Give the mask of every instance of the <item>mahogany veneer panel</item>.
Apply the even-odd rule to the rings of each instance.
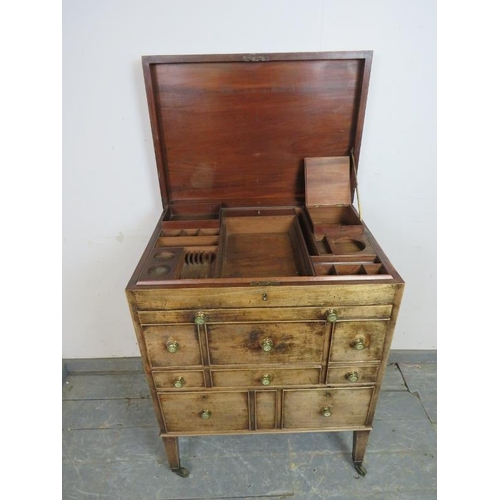
[[[366,61],[352,58],[339,60],[278,61],[250,64],[243,62],[206,62],[202,64],[153,64],[149,67],[151,84],[155,92],[151,106],[155,107],[157,115],[153,118],[159,133],[159,139],[165,146],[161,154],[163,164],[159,164],[159,171],[168,168],[163,177],[168,180],[168,191],[171,200],[193,201],[202,199],[223,202],[245,198],[255,205],[264,201],[283,200],[296,201],[304,198],[303,158],[313,156],[323,157],[342,156],[348,154],[355,141],[358,123],[354,118],[359,114],[362,97],[361,81]]]
[[[144,329],[144,338],[150,362],[152,367],[180,366],[201,365],[201,355],[198,334],[195,327],[191,325],[171,325],[167,326],[149,326]],[[179,350],[174,353],[169,352],[167,346],[168,342],[177,342],[179,345]]]
[[[207,326],[210,363],[214,365],[239,364],[252,364],[299,363],[304,362],[321,363],[323,357],[325,337],[331,327],[324,322],[300,322],[284,323],[216,324]],[[265,352],[260,344],[267,339],[272,340],[273,346],[271,352]]]
[[[256,430],[273,429],[276,427],[277,417],[276,419],[277,407],[277,395],[276,391],[259,391],[255,393],[256,403]]]
[[[283,428],[311,429],[350,426],[362,426],[366,424],[369,408],[373,393],[373,388],[333,389],[317,390],[313,389],[303,390],[284,390]],[[325,417],[322,413],[323,407],[329,407],[332,416]]]
[[[269,387],[284,386],[299,386],[316,385],[320,383],[320,368],[302,368],[280,369],[262,366],[257,369],[249,370],[212,370],[211,373],[214,387],[263,387],[262,381],[265,375],[270,380]]]
[[[382,355],[388,323],[385,321],[353,321],[351,322],[339,322],[335,327],[332,344],[330,359],[332,361],[369,361],[380,360]],[[355,349],[353,343],[359,338],[363,339],[366,347],[360,350]]]
[[[353,365],[346,366],[328,366],[327,384],[340,384],[351,385],[372,383],[376,383],[379,366]],[[359,379],[355,382],[351,382],[348,378],[354,371]]]
[[[186,370],[178,369],[177,370],[165,372],[153,372],[152,376],[154,380],[155,386],[158,390],[171,390],[173,389],[177,391],[182,390],[191,390],[205,387],[203,371]],[[183,386],[180,388],[175,387],[174,384],[179,378],[183,378]]]
[[[212,433],[218,431],[243,431],[249,429],[249,419],[248,396],[247,392],[229,392],[219,393],[197,392],[195,393],[162,393],[158,395],[167,430],[171,432],[185,432]],[[205,420],[201,417],[201,413],[208,409],[211,413],[210,419]]]

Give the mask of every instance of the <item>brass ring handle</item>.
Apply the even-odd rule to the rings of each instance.
[[[261,381],[262,385],[267,386],[269,386],[271,383],[272,379],[271,375],[265,373],[261,379]]]
[[[212,416],[212,412],[209,410],[204,410],[200,413],[200,417],[205,420],[207,420]]]
[[[262,349],[266,352],[270,352],[272,349],[274,345],[272,339],[263,339],[260,344]]]
[[[346,374],[346,378],[349,382],[354,383],[358,381],[359,380],[359,376],[358,372],[354,371]]]
[[[362,350],[366,348],[365,339],[360,337],[361,338],[356,338],[352,344],[352,347],[357,350]]]
[[[183,387],[185,383],[185,379],[181,376],[182,377],[179,377],[174,381],[173,386],[176,388],[181,388]]]
[[[327,321],[331,323],[335,323],[337,321],[338,317],[336,313],[333,309],[329,309],[326,313],[326,317]]]
[[[180,348],[180,344],[176,341],[170,341],[166,343],[166,346],[169,353],[176,353]]]
[[[322,415],[325,417],[330,417],[332,415],[332,411],[331,411],[330,407],[326,406],[324,406],[321,411]]]
[[[202,325],[206,323],[206,315],[202,312],[197,312],[194,319],[195,324],[200,325]]]

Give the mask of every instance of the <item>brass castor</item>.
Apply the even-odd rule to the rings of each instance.
[[[181,477],[185,478],[189,476],[189,470],[183,467],[177,467],[179,468],[174,468],[170,470]]]
[[[363,477],[366,476],[367,472],[366,468],[360,463],[356,464],[355,462],[354,465],[355,469],[359,475]]]

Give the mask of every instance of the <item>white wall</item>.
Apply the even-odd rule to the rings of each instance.
[[[125,287],[160,214],[161,206],[140,59],[142,55],[203,53],[288,52],[372,49],[374,56],[360,164],[360,185],[364,219],[407,283],[393,349],[431,349],[436,347],[436,46],[436,6],[433,0],[336,1],[318,0],[293,1],[277,0],[230,1],[100,0],[64,0],[63,5],[63,122],[64,132],[63,167],[64,238],[63,273],[63,358],[139,356],[124,294]]]

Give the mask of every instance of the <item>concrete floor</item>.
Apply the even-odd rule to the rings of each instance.
[[[70,364],[63,385],[63,499],[113,499],[126,500],[151,499],[162,500],[290,498],[296,499],[377,500],[428,500],[436,498],[436,430],[437,418],[436,363],[411,363],[409,359],[389,365],[379,402],[364,464],[369,473],[361,478],[353,468],[350,456],[352,433],[309,433],[278,435],[232,436],[180,438],[181,463],[192,472],[185,480],[169,471],[153,411],[148,388],[138,360],[95,360]]]

